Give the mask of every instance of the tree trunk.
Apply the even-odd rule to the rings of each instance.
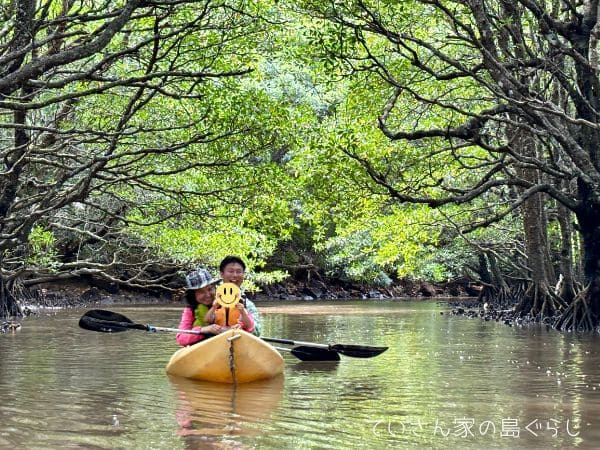
[[[498,265],[496,258],[493,251],[485,251],[479,255],[479,274],[483,287],[479,297],[479,302],[489,302],[499,306],[506,306],[513,303],[513,298],[511,289],[505,280],[501,270]]]
[[[529,272],[526,276],[529,280],[527,288],[519,300],[516,310],[517,314],[542,320],[554,316],[562,303],[551,287],[556,283],[556,276],[552,265],[547,236],[547,216],[543,194],[535,193],[524,201],[521,211],[526,255]],[[538,157],[538,151],[535,140],[528,130],[518,127],[519,117],[513,117],[514,125],[507,128],[507,133],[517,153],[525,160]],[[534,185],[542,182],[542,176],[539,171],[526,164],[517,170],[518,176]]]
[[[597,194],[580,187],[580,191],[584,190],[582,206],[577,213],[577,217],[580,229],[583,247],[583,267],[585,283],[588,293],[589,303],[593,314],[596,319],[595,324],[600,316],[600,200]]]
[[[17,302],[9,287],[9,283],[4,278],[0,276],[0,318],[13,317],[18,317],[22,315],[22,311]],[[2,261],[0,257],[0,265]]]
[[[582,200],[581,206],[576,212],[582,244],[582,251],[584,288],[576,296],[573,301],[557,321],[556,327],[562,330],[587,331],[597,329],[600,324],[600,196],[587,186],[582,180],[578,180],[578,191]]]
[[[567,304],[571,304],[577,293],[573,251],[573,235],[574,231],[571,222],[572,214],[567,208],[559,204],[557,212],[557,220],[559,224],[561,240],[560,245],[559,263],[560,276],[555,291],[560,298]]]
[[[522,209],[525,243],[528,265],[530,271],[529,275],[530,281],[527,289],[517,308],[517,312],[523,315],[528,315],[542,320],[555,315],[560,304],[556,295],[550,287],[554,284],[555,276],[552,266],[548,248],[546,215],[541,194],[536,194],[525,202]]]

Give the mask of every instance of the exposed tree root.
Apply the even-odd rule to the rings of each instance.
[[[547,323],[568,306],[547,284],[534,283],[530,283],[527,289],[521,297],[521,299],[515,309],[515,313],[521,317],[528,317],[536,321]]]
[[[23,312],[21,306],[21,304],[18,300],[30,299],[32,297],[28,290],[21,283],[13,280],[12,282],[0,284],[0,318],[17,317],[23,316]]]
[[[574,299],[571,303],[560,315],[554,323],[553,327],[562,331],[571,331],[586,332],[593,331],[597,328],[598,319],[591,309],[589,303],[590,286],[588,285],[576,295]]]
[[[594,311],[591,300],[593,293],[590,283],[578,291],[572,301],[568,302],[560,297],[556,290],[548,285],[537,283],[529,282],[525,291],[521,286],[517,286],[513,289],[501,288],[487,284],[478,299],[484,307],[478,315],[486,320],[500,320],[509,325],[516,321],[542,323],[561,331],[572,331],[581,332],[600,331],[600,313]]]
[[[508,285],[504,284],[500,286],[486,284],[483,287],[478,297],[478,301],[483,304],[488,303],[500,306],[512,305],[515,301],[515,295],[512,289]]]
[[[543,283],[535,283],[530,280],[517,283],[510,286],[503,284],[503,288],[490,285],[485,286],[479,299],[484,308],[480,315],[486,320],[494,319],[500,320],[509,325],[516,321],[521,322],[535,322],[553,326],[556,319],[568,306],[550,286]]]

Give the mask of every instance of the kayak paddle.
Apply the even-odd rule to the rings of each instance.
[[[349,344],[321,344],[277,338],[262,337],[260,338],[268,342],[279,343],[291,345],[298,345],[304,347],[327,350],[336,352],[346,356],[361,358],[368,358],[376,356],[382,353],[388,349],[388,347],[378,347]]]
[[[293,355],[302,361],[339,361],[341,356],[336,352],[325,349],[306,346],[296,346],[291,348],[287,348],[274,346],[274,348],[280,351],[290,352]]]
[[[135,323],[125,316],[111,311],[97,309],[88,311],[79,319],[79,326],[83,329],[100,332],[121,332],[131,329],[155,332],[161,331],[194,334],[203,334],[194,330],[186,330],[173,328],[159,327],[146,324]],[[288,348],[274,347],[276,350],[289,352],[302,361],[340,361],[339,354],[334,350],[330,350],[324,347],[319,347],[299,345],[290,349]]]

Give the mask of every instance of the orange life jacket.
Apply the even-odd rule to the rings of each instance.
[[[222,326],[233,326],[238,324],[240,319],[241,314],[237,308],[232,308],[220,307],[215,310],[215,324]]]

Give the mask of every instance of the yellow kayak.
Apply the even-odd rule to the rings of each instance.
[[[270,345],[253,335],[242,330],[230,330],[216,336],[193,345],[182,348],[173,354],[165,370],[171,375],[200,380],[224,383],[244,383],[272,378],[282,373],[284,366],[284,360],[278,351]]]

